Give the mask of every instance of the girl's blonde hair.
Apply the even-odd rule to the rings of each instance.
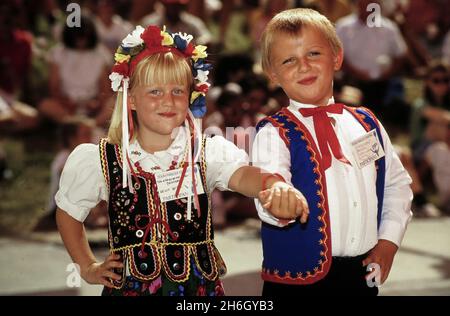
[[[284,33],[294,36],[298,34],[303,27],[311,27],[320,31],[329,43],[334,55],[337,55],[342,49],[342,44],[338,37],[334,26],[325,16],[314,10],[303,8],[297,8],[283,11],[274,16],[265,29],[262,35],[261,40],[262,68],[267,74],[271,66],[271,50],[274,39],[277,33]]]
[[[193,84],[193,78],[191,66],[185,58],[170,52],[165,53],[158,53],[147,57],[138,63],[133,73],[130,78],[130,86],[129,91],[131,95],[137,86],[176,84],[185,85],[191,89]],[[108,132],[108,139],[110,143],[120,145],[122,140],[122,96],[123,92],[117,92],[116,102]],[[137,131],[138,123],[135,111],[132,112],[133,122],[135,127],[133,137],[133,141],[137,136]]]

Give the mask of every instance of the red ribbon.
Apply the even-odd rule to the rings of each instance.
[[[342,114],[343,110],[343,104],[334,104],[326,106],[321,106],[314,108],[303,108],[298,111],[305,117],[313,117],[314,126],[317,139],[321,154],[321,165],[324,170],[328,169],[331,165],[332,157],[329,148],[330,147],[334,157],[344,163],[352,164],[344,157],[342,150],[332,125],[330,118],[327,114],[328,113]]]
[[[149,233],[152,227],[157,224],[162,224],[166,231],[172,238],[175,242],[178,238],[178,237],[174,235],[168,223],[160,218],[159,217],[151,219],[152,218],[148,215],[137,215],[135,220],[137,229],[145,230],[145,232],[142,239],[141,250],[144,254],[145,243]],[[143,226],[139,225],[139,220],[142,218],[148,218],[149,220],[148,224]]]

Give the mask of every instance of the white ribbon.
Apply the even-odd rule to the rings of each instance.
[[[194,162],[195,164],[197,162],[201,151],[200,148],[201,148],[202,134],[202,119],[200,118],[195,118],[192,113],[190,109],[188,109],[188,114],[193,123],[196,137],[196,140],[194,140],[195,151],[195,155]]]
[[[129,137],[128,114],[128,99],[127,95],[129,82],[129,78],[124,78],[122,81],[123,88],[122,109],[122,178],[123,182],[122,184],[123,188],[127,188],[128,182],[131,184],[131,180],[128,169],[128,159]]]
[[[185,119],[185,124],[188,142],[187,145],[188,147],[188,170],[187,174],[190,174],[190,170],[189,168],[192,168],[192,158],[191,143],[190,138],[191,140],[191,135],[189,125],[189,123],[187,119]],[[191,193],[192,191],[192,178],[188,183],[187,212],[187,220],[190,221],[191,219],[192,205],[192,197]],[[181,179],[182,183],[184,182],[184,179]]]

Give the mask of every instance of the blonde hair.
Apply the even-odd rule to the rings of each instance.
[[[129,92],[133,93],[134,89],[139,86],[144,86],[152,84],[163,85],[172,83],[185,85],[192,89],[193,81],[191,66],[186,59],[173,53],[169,52],[167,53],[158,53],[145,58],[137,64],[135,69],[130,78],[130,85]],[[108,141],[113,144],[121,144],[122,138],[122,96],[123,92],[117,92],[116,102],[108,132]],[[135,127],[133,137],[133,141],[137,136],[137,131],[138,123],[135,111],[132,112],[133,122]]]
[[[311,27],[318,30],[325,36],[329,43],[334,55],[337,55],[342,49],[342,44],[337,35],[334,25],[325,16],[314,10],[303,8],[297,8],[283,11],[274,16],[265,29],[262,35],[261,39],[262,69],[267,73],[271,66],[271,48],[275,37],[277,33],[285,33],[294,36],[298,34],[303,27]]]

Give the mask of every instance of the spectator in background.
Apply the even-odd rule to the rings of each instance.
[[[413,204],[415,209],[415,213],[420,216],[437,216],[442,212],[427,200],[425,188],[429,188],[428,183],[432,180],[440,195],[440,201],[447,201],[445,197],[447,193],[443,186],[443,183],[448,183],[446,179],[448,176],[447,171],[443,170],[443,163],[446,159],[448,128],[450,121],[450,74],[448,68],[444,65],[440,63],[436,63],[429,68],[426,76],[423,96],[415,100],[413,104],[413,108],[410,120],[410,130],[412,151],[412,155],[403,149],[399,152],[399,156],[413,178],[412,188],[414,193],[414,197]],[[446,207],[444,202],[440,205],[445,212]]]
[[[127,21],[123,20],[120,16],[116,14],[115,8],[114,1],[110,0],[99,0],[96,9],[95,25],[97,30],[100,42],[106,46],[113,54],[123,38],[133,30],[133,26]]]
[[[256,123],[265,116],[262,112],[265,105],[267,105],[269,98],[268,82],[265,76],[253,74],[249,74],[242,80],[238,83],[242,87],[243,95],[243,101],[235,111],[239,114],[240,120],[238,126],[245,128],[252,126],[256,126]]]
[[[450,215],[450,167],[449,169],[450,161],[450,118],[447,122],[446,136],[444,141],[438,141],[429,146],[425,154],[425,159],[432,169],[433,180],[438,192],[439,202],[442,209],[447,215]]]
[[[434,59],[439,59],[443,57],[442,44],[449,25],[448,13],[450,8],[450,1],[432,0],[420,0],[406,1],[398,0],[394,1],[383,0],[383,9],[389,7],[389,17],[396,21],[408,46],[408,65],[404,68],[409,74],[420,78],[425,75],[426,69]]]
[[[442,59],[445,63],[450,65],[450,29],[445,36],[442,48]]]
[[[33,36],[29,32],[19,28],[14,17],[19,8],[15,6],[10,6],[9,1],[0,3],[0,25],[2,25],[2,30],[0,34],[0,88],[6,93],[10,95],[18,96],[24,89],[31,65]]]
[[[242,102],[242,89],[237,83],[229,83],[222,87],[213,87],[208,94],[215,94],[214,109],[205,119],[205,127],[212,127],[219,128],[224,136],[225,134],[227,126],[232,127],[238,126],[239,122],[239,114],[235,112],[240,106]],[[208,102],[208,109],[210,106],[210,102]],[[211,131],[215,131],[212,128]]]
[[[251,36],[254,48],[259,50],[259,44],[262,33],[269,21],[278,13],[292,7],[294,2],[290,0],[277,0],[279,1],[261,0],[260,7],[254,15],[254,23],[250,24],[251,32]]]
[[[43,230],[56,229],[55,215],[56,213],[56,204],[54,198],[55,195],[58,190],[61,173],[70,154],[77,146],[83,143],[91,143],[95,126],[95,122],[91,119],[81,116],[75,116],[64,120],[59,128],[60,148],[56,154],[51,164],[51,169],[49,194],[49,198],[46,212],[36,226],[34,230]],[[107,222],[107,220],[104,206],[99,205],[90,215],[87,220],[88,226],[104,226]]]
[[[196,43],[199,44],[206,45],[210,43],[212,39],[211,34],[203,21],[199,18],[187,12],[186,11],[188,0],[161,0],[160,3],[164,6],[157,6],[154,12],[142,18],[141,23],[142,27],[147,27],[149,25],[157,25],[161,27],[165,25],[170,32],[182,32],[192,34],[196,39]]]
[[[341,19],[337,22],[336,27],[337,33],[343,44],[345,53],[344,66],[344,71],[347,77],[347,83],[355,86],[359,88],[363,91],[364,98],[363,103],[369,105],[374,108],[379,112],[384,104],[384,99],[389,87],[389,84],[393,77],[398,74],[407,51],[407,47],[401,34],[397,26],[390,20],[382,16],[377,17],[381,22],[380,27],[371,27],[367,25],[367,21],[368,17],[371,12],[367,10],[367,6],[371,3],[379,1],[369,0],[357,0],[357,12]]]
[[[450,3],[446,0],[410,0],[406,6],[404,14],[407,25],[417,40],[424,48],[430,56],[430,59],[441,59],[442,41],[448,29],[448,12],[450,12]]]
[[[330,21],[334,23],[341,18],[348,15],[352,13],[352,9],[350,4],[348,0],[305,0],[303,2],[304,6],[310,8],[315,9],[327,17]]]
[[[447,133],[447,121],[450,116],[450,72],[447,66],[438,62],[430,67],[424,81],[425,82],[423,96],[417,99],[413,103],[413,109],[410,121],[410,126],[411,144],[413,151],[414,161],[418,164],[423,160],[424,154],[428,146],[437,141],[445,141]]]
[[[253,48],[251,34],[251,27],[257,23],[257,15],[260,9],[258,8],[259,0],[231,0],[229,1],[222,1],[222,8],[219,17],[220,27],[219,36],[220,52],[228,54],[244,54],[251,55]]]
[[[245,54],[231,54],[229,55],[223,55],[217,60],[215,68],[213,69],[214,83],[217,86],[223,86],[229,83],[237,83],[253,72],[253,67],[254,61],[249,55]]]
[[[108,76],[108,69],[111,63],[109,52],[103,45],[99,44],[98,37],[94,23],[88,16],[81,16],[81,28],[73,28],[66,25],[63,32],[63,42],[52,48],[49,53],[50,71],[49,85],[50,97],[42,101],[39,106],[40,113],[54,122],[60,123],[69,117],[75,115],[85,115],[96,119],[97,125],[103,126],[109,118],[109,109],[106,105],[110,96]]]
[[[28,81],[30,73],[32,57],[32,44],[33,38],[32,34],[20,28],[15,17],[19,14],[20,8],[18,5],[13,5],[12,1],[5,1],[0,3],[0,24],[2,28],[0,35],[0,131],[5,132],[16,132],[33,129],[38,126],[39,120],[37,111],[31,106],[21,102],[28,92]]]
[[[236,111],[239,109],[242,102],[243,95],[241,86],[235,83],[229,83],[223,87],[222,91],[217,100],[216,104],[219,111],[223,114],[224,120],[223,131],[225,132],[226,127],[235,127],[239,126],[240,114]]]

